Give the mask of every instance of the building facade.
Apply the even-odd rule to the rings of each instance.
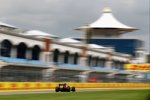
[[[61,38],[55,38],[55,36],[44,32],[32,30],[28,31],[23,31],[13,26],[6,24],[1,24],[0,27],[0,81],[27,81],[29,82],[34,81],[63,82],[61,81],[70,82],[146,82],[143,76],[144,74],[140,72],[130,71],[124,69],[124,64],[132,63],[132,57],[130,54],[126,54],[117,52],[112,48],[103,47],[99,45],[92,44],[92,45],[88,44],[84,44],[80,41],[69,39],[62,41]],[[128,27],[117,22],[116,25],[123,26],[119,32],[125,31],[123,33],[127,31],[129,32],[135,30],[135,28]],[[104,13],[105,15],[111,17],[108,8]],[[117,32],[116,30],[112,30],[106,29],[110,31]],[[91,24],[97,26],[98,24],[96,21],[96,24]],[[92,28],[94,27],[96,26],[92,26]],[[107,35],[109,34],[104,34]]]
[[[81,81],[79,82],[92,81],[107,82],[118,81],[123,82],[127,81],[128,76],[134,75],[138,75],[139,74],[124,70],[123,65],[129,63],[130,63],[131,56],[126,54],[114,52],[116,51],[105,48],[107,49],[96,49],[88,47],[84,47],[84,45],[79,45],[68,43],[64,43],[57,41],[60,39],[50,38],[38,38],[32,37],[27,35],[6,30],[1,30],[0,33],[0,81]]]

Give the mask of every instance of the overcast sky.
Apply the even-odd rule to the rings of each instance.
[[[145,49],[146,47],[147,51],[150,47],[149,48],[150,43],[149,34],[150,34],[149,29],[149,17],[150,13],[149,8],[149,0],[0,0],[0,21],[3,22],[16,26],[20,28],[31,30],[35,29],[50,33],[56,35],[60,37],[75,37],[84,36],[81,33],[73,30],[74,29],[85,24],[94,22],[96,20],[100,17],[102,13],[102,9],[107,6],[111,7],[114,15],[118,20],[127,25],[135,27],[141,30],[135,32],[129,33],[123,36],[125,38],[136,38],[144,40],[146,43]]]

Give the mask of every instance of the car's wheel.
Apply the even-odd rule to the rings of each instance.
[[[70,92],[70,87],[68,86],[67,88],[67,92]]]
[[[76,90],[75,87],[72,87],[71,90],[73,92],[77,91]]]
[[[56,87],[55,90],[55,92],[59,92],[59,87]]]

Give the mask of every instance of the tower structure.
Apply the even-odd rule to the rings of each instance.
[[[138,29],[134,27],[128,26],[124,24],[119,21],[113,16],[112,11],[109,7],[105,7],[107,8],[104,8],[102,16],[97,20],[94,22],[90,24],[79,27],[75,30],[78,30],[84,32],[85,32],[85,36],[86,40],[90,39],[92,37],[107,37],[105,38],[112,37],[117,37],[123,34],[128,32],[132,32],[136,30],[138,30]]]
[[[131,32],[135,32],[133,31],[139,30],[137,28],[129,26],[124,24],[118,20],[113,16],[112,11],[109,7],[105,7],[103,10],[103,12],[100,18],[99,18],[94,22],[90,24],[79,27],[74,30],[77,30],[85,33],[84,42],[85,44],[92,43],[105,46],[110,46],[114,47],[115,51],[118,52],[124,53],[132,55],[133,59],[136,58],[137,53],[137,49],[139,52],[139,47],[140,48],[143,48],[143,41],[136,39],[124,39],[118,38],[121,36],[126,33]],[[140,50],[142,50],[143,56],[144,54],[144,49],[141,49]],[[139,59],[146,59],[145,58],[144,56]],[[141,64],[142,63],[146,62],[144,61],[146,60],[142,60]],[[86,45],[84,46],[88,47],[88,45]],[[136,60],[136,62],[140,62],[138,61]],[[93,36],[93,40],[92,38]]]

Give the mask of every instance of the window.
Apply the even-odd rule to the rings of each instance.
[[[78,53],[75,53],[74,56],[74,64],[78,64],[78,60],[79,56]]]
[[[103,67],[105,67],[105,59],[100,58],[98,62],[98,66]]]
[[[67,64],[68,63],[69,53],[67,50],[64,55],[64,63]]]
[[[32,52],[32,60],[39,60],[40,58],[40,54],[41,50],[40,47],[36,45],[36,46],[33,47]]]
[[[58,57],[59,59],[59,53],[60,53],[58,49],[56,49],[55,51],[54,49],[53,56],[53,60],[54,62],[58,62],[59,61]]]
[[[2,40],[1,46],[0,50],[1,48],[0,52],[1,50],[0,55],[6,57],[10,57],[12,45],[10,41],[6,40],[4,40],[3,42]]]
[[[88,56],[88,60],[86,61],[88,61],[88,65],[91,66],[91,62],[92,58],[91,56]]]
[[[17,47],[17,58],[20,58],[25,59],[26,57],[27,48],[26,44],[22,43],[20,43]]]

